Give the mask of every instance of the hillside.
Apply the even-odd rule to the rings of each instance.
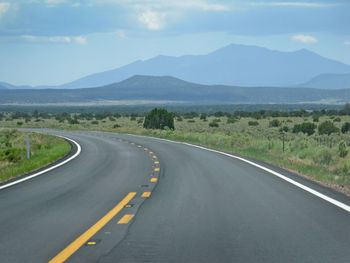
[[[138,75],[118,83],[96,88],[64,90],[56,89],[32,90],[27,89],[17,90],[5,89],[0,91],[0,104],[36,104],[59,103],[69,103],[73,104],[80,103],[104,103],[113,101],[121,104],[134,103],[183,103],[204,104],[253,103],[288,103],[323,102],[342,103],[346,101],[350,101],[350,89],[338,90],[324,90],[305,88],[288,88],[266,87],[241,87],[217,85],[204,85],[187,82],[176,78],[167,76],[161,77],[142,76]]]
[[[122,67],[108,71],[90,75],[72,82],[58,87],[67,89],[72,88],[79,88],[96,87],[121,81],[134,75],[173,76],[191,82],[212,85],[220,84],[224,85],[247,86],[295,86],[298,84],[303,83],[318,75],[326,73],[332,73],[340,74],[350,72],[350,66],[333,60],[328,59],[305,49],[300,50],[293,52],[285,52],[270,50],[265,48],[254,46],[236,45],[232,44],[206,55],[190,55],[178,57],[164,56],[159,56],[143,61],[140,60]]]
[[[350,73],[346,73],[348,74],[322,74],[317,76],[309,81],[298,86],[302,87],[314,88],[323,89],[349,89],[350,87]]]

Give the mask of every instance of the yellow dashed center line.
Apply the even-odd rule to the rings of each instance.
[[[154,168],[154,171],[160,171],[160,168]]]
[[[141,197],[146,198],[146,197],[150,197],[151,193],[152,192],[143,192],[141,196]]]
[[[158,157],[154,155],[152,158],[155,159]]]
[[[149,154],[153,154],[154,153],[150,151]]]
[[[154,177],[150,179],[150,182],[157,182],[158,179]]]
[[[74,241],[70,244],[68,246],[52,259],[48,262],[51,263],[61,263],[65,261],[73,254],[93,236],[105,225],[115,216],[119,213],[122,209],[137,193],[135,192],[131,192],[120,202],[102,218],[90,228]]]
[[[159,161],[154,161],[154,164],[159,164]]]
[[[144,151],[148,151],[148,148],[144,148]]]
[[[118,224],[125,224],[129,223],[129,222],[134,216],[134,214],[125,214],[118,222]]]

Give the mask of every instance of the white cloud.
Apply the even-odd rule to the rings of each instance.
[[[78,7],[82,4],[78,3],[74,3],[73,5],[72,3],[72,7]]]
[[[0,2],[0,18],[8,11],[10,7],[10,3],[6,2]]]
[[[294,41],[305,43],[315,43],[319,41],[315,38],[311,36],[299,34],[300,35],[294,35],[292,38],[293,42]]]
[[[344,44],[346,45],[350,45],[350,41],[345,41]]]
[[[83,45],[86,45],[87,44],[87,40],[86,37],[80,36],[75,37],[73,38],[75,42],[75,43]]]
[[[268,6],[293,7],[326,7],[334,5],[334,4],[317,3],[303,2],[252,2],[254,3],[249,3],[249,5],[254,6]]]
[[[144,24],[149,30],[159,30],[164,27],[165,23],[165,17],[167,16],[166,13],[153,11],[149,10],[146,10],[140,14],[138,18],[140,22]]]
[[[53,5],[60,4],[66,1],[64,0],[46,0],[44,1],[46,4]]]
[[[169,9],[173,8],[190,9],[194,9],[208,11],[223,11],[230,10],[229,4],[227,5],[216,3],[209,3],[203,0],[146,0],[95,0],[99,3],[107,2],[125,6],[128,7],[132,7],[138,9]]]
[[[71,37],[67,36],[53,36],[49,37],[43,36],[23,35],[22,34],[22,39],[33,42],[44,42],[63,43],[67,43],[65,44],[74,43],[83,45],[87,44],[87,40],[86,37],[80,36]]]

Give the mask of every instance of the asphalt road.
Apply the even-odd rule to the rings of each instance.
[[[66,136],[78,142],[82,148],[81,154],[75,159],[61,167],[25,182],[0,190],[0,263],[31,262],[62,262],[62,258],[67,258],[67,262],[267,262],[350,262],[350,213],[265,171],[244,162],[216,153],[188,146],[150,138],[94,132],[74,132],[50,131],[55,134]],[[349,206],[349,198],[277,168],[270,168]]]

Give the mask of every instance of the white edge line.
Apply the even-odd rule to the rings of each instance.
[[[221,154],[244,162],[261,169],[274,175],[300,188],[326,201],[348,212],[350,212],[350,206],[347,205],[343,203],[325,195],[311,188],[293,180],[288,177],[270,169],[241,157],[230,154],[216,150],[210,149],[205,147],[192,144],[183,142],[179,142],[166,139],[151,137],[145,136],[141,136],[130,134],[127,135],[148,138],[152,138],[152,139],[165,141],[173,143],[186,145],[189,146],[198,148],[204,150]]]
[[[0,190],[4,189],[9,187],[20,183],[26,181],[43,174],[59,167],[67,163],[75,158],[80,154],[81,150],[81,146],[75,141],[66,137],[62,136],[55,135],[55,136],[63,138],[70,141],[76,145],[77,147],[77,151],[74,155],[63,161],[55,165],[44,170],[29,176],[22,179],[17,180],[13,182],[0,186]]]

